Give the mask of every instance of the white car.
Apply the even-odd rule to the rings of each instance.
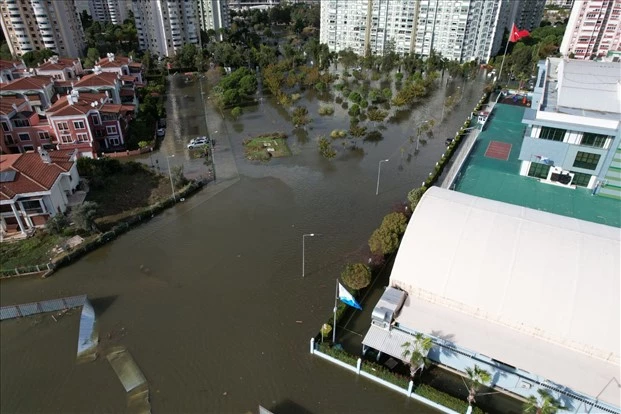
[[[192,149],[209,144],[209,142],[208,138],[203,136],[204,137],[199,137],[191,140],[189,144],[187,146],[188,149]]]
[[[165,128],[159,128],[156,133],[156,134],[158,137],[162,137],[165,136],[166,130]]]

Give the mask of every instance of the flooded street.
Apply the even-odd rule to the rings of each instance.
[[[168,112],[168,130],[160,151],[141,159],[166,173],[166,156],[172,166],[183,164],[187,176],[199,176],[206,170],[202,160],[191,160],[185,147],[191,138],[204,134],[216,139],[215,163],[218,179],[196,195],[48,278],[3,281],[0,286],[0,304],[5,305],[87,293],[99,315],[100,351],[111,345],[126,345],[150,384],[152,412],[196,412],[237,413],[256,412],[259,403],[277,413],[380,413],[432,412],[412,400],[309,355],[309,340],[332,313],[335,280],[345,263],[364,260],[367,240],[385,215],[423,181],[443,152],[445,137],[452,137],[481,96],[484,83],[483,75],[474,81],[457,80],[448,87],[464,89],[462,102],[434,130],[435,136],[408,162],[407,153],[400,150],[407,141],[413,123],[441,115],[445,90],[440,88],[422,105],[386,124],[381,142],[358,144],[363,151],[341,150],[335,160],[327,161],[318,154],[316,138],[336,128],[349,129],[349,119],[338,104],[332,117],[317,116],[318,98],[305,102],[312,120],[305,132],[294,134],[283,109],[265,98],[260,105],[245,109],[239,121],[225,120],[210,104],[207,82],[203,80],[203,96],[197,82],[185,83],[179,76],[172,81]],[[3,322],[0,337],[2,412],[124,412],[126,403],[125,392],[103,356],[92,363],[75,365],[78,318],[71,314],[55,323],[48,316]],[[286,131],[293,156],[259,163],[245,161],[241,141],[251,135],[276,131]],[[302,236],[305,232],[321,235],[306,239],[304,279],[302,275]],[[375,195],[379,160],[391,159],[382,165],[379,196]]]

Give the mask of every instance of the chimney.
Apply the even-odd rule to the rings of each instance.
[[[39,146],[38,148],[37,146],[37,150],[42,160],[45,164],[50,164],[51,162],[51,158],[46,150]]]

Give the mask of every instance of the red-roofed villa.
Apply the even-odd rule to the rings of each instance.
[[[22,237],[33,233],[34,228],[44,226],[48,219],[66,211],[69,203],[69,198],[74,192],[80,181],[76,163],[77,151],[71,150],[47,151],[39,147],[37,152],[31,152],[23,154],[0,154],[0,238],[6,237],[21,233]]]

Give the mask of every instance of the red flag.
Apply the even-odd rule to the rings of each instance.
[[[167,69],[170,70],[171,68],[171,63],[169,63],[171,62],[167,63]]]
[[[509,38],[509,42],[516,42],[521,38],[529,36],[530,33],[526,30],[518,30],[517,26],[513,23],[511,33]]]

